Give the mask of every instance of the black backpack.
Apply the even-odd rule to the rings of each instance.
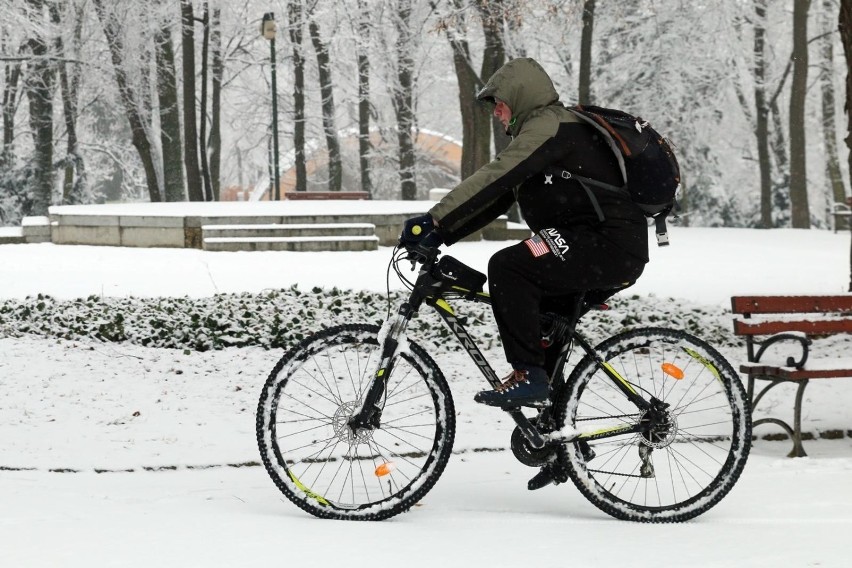
[[[670,144],[643,119],[621,111],[599,107],[578,105],[566,108],[579,118],[595,127],[606,139],[617,157],[625,185],[618,187],[566,172],[561,176],[577,179],[589,196],[601,221],[604,217],[597,200],[585,184],[628,193],[632,201],[638,205],[647,216],[655,220],[658,246],[665,246],[669,244],[666,226],[666,218],[676,204],[675,196],[680,183],[680,169]]]

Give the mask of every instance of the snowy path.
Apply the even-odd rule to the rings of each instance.
[[[194,567],[265,565],[328,566],[343,563],[352,567],[523,566],[547,560],[568,566],[809,566],[848,567],[848,548],[844,543],[852,527],[852,442],[845,440],[811,443],[812,457],[800,461],[754,454],[734,491],[717,507],[695,521],[680,525],[643,525],[612,520],[584,500],[571,484],[529,493],[524,486],[531,470],[517,463],[508,452],[454,455],[442,479],[428,496],[409,513],[380,524],[315,520],[281,498],[261,467],[125,474],[0,472],[3,506],[0,516],[0,547],[3,566]]]
[[[506,448],[511,427],[505,416],[470,401],[481,383],[471,362],[450,357],[440,362],[452,385],[458,411],[456,447],[465,452],[453,456],[439,484],[410,513],[379,524],[318,521],[284,500],[261,467],[222,467],[259,459],[254,439],[254,411],[261,384],[280,353],[251,348],[206,353],[27,338],[0,339],[0,567],[195,567],[283,565],[293,566],[518,567],[551,560],[561,566],[687,566],[848,567],[852,509],[852,439],[806,441],[809,459],[785,459],[790,443],[758,441],[738,485],[718,507],[684,525],[649,526],[615,521],[593,507],[570,485],[529,493],[524,487],[533,470],[518,464],[509,452],[473,453],[470,448]],[[65,299],[88,295],[207,296],[219,291],[254,291],[297,284],[381,290],[390,249],[358,254],[240,253],[64,247],[46,244],[0,246],[0,299],[46,292]],[[848,280],[849,235],[818,231],[774,231],[674,229],[670,249],[652,249],[653,261],[633,292],[724,306],[733,293],[843,293]],[[852,380],[819,381],[808,388],[803,419],[805,430],[851,430]],[[452,248],[453,255],[480,268],[502,243],[464,243]],[[776,389],[762,404],[767,411],[789,420],[792,393]],[[94,473],[98,469],[134,469],[133,473]],[[52,468],[74,468],[79,473],[51,473]],[[175,471],[146,471],[158,466],[177,466]],[[736,363],[744,353],[725,352]]]

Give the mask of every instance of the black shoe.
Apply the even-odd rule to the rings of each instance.
[[[535,476],[528,481],[528,490],[537,490],[554,483],[559,484],[567,481],[568,477],[566,468],[557,460],[545,464]],[[579,441],[579,448],[583,459],[587,463],[593,459],[596,454],[586,441]]]
[[[528,490],[537,490],[547,486],[553,483],[558,483],[553,471],[553,466],[550,464],[546,464],[545,466],[541,467],[539,472],[532,478],[528,482]]]
[[[507,376],[499,389],[482,391],[475,395],[474,400],[479,403],[502,408],[509,408],[522,406],[535,407],[544,407],[550,404],[549,396],[550,392],[549,385],[545,371],[538,367],[531,367],[527,369],[517,369]]]

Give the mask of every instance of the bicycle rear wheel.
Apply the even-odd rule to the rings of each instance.
[[[738,376],[726,359],[708,344],[682,331],[660,328],[644,328],[630,331],[606,340],[595,348],[598,354],[645,399],[662,401],[666,406],[653,417],[650,411],[640,412],[614,384],[592,357],[585,356],[571,374],[559,398],[556,416],[558,428],[571,424],[580,437],[571,443],[559,447],[559,455],[575,485],[597,507],[616,518],[644,522],[680,522],[698,516],[718,503],[735,484],[746,462],[751,444],[751,423],[746,396]],[[638,424],[654,425],[644,433],[613,434]]]
[[[440,476],[451,453],[455,429],[453,401],[445,378],[433,360],[416,343],[401,352],[387,381],[380,427],[351,431],[347,421],[359,407],[380,362],[379,326],[358,324],[334,327],[322,331],[305,340],[285,354],[270,374],[261,394],[257,416],[257,439],[262,459],[267,471],[284,495],[303,510],[322,518],[376,520],[387,518],[407,510],[428,492]]]

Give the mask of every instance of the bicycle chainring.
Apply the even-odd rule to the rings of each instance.
[[[532,448],[520,429],[517,426],[513,431],[511,437],[511,449],[515,457],[523,464],[530,467],[541,467],[552,461],[555,454],[554,449],[549,445],[545,445],[542,449]]]

